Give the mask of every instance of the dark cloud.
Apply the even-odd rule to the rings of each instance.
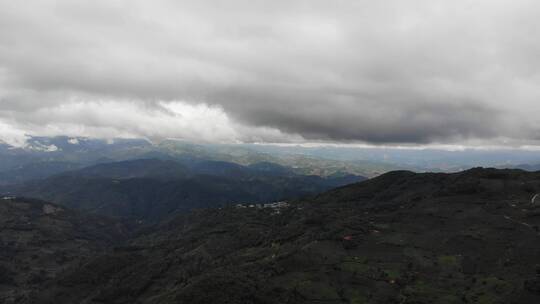
[[[424,144],[432,142],[457,141],[474,138],[491,138],[499,136],[498,129],[505,126],[504,113],[495,108],[475,101],[442,99],[435,103],[425,100],[410,100],[389,94],[381,96],[343,95],[336,95],[285,94],[281,91],[268,91],[261,89],[250,92],[250,88],[244,88],[234,92],[221,92],[216,99],[238,120],[255,125],[260,124],[277,128],[285,132],[302,134],[307,140],[320,140],[349,142],[361,140],[373,143],[420,143]]]
[[[409,2],[395,0],[383,1],[139,1],[37,1],[31,4],[8,1],[0,2],[0,130],[11,137],[26,133],[65,133],[98,136],[130,136],[200,138],[211,141],[261,141],[284,142],[311,141],[427,144],[431,143],[452,144],[467,142],[497,143],[520,142],[535,145],[540,127],[539,83],[540,79],[540,4],[531,0],[458,1],[424,0]]]

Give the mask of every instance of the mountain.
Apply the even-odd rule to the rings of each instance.
[[[540,205],[533,199],[540,190],[540,174],[521,171],[476,168],[455,174],[430,173],[420,174],[404,171],[391,172],[363,182],[335,189],[310,199],[303,199],[284,205],[265,208],[231,208],[200,210],[165,221],[112,251],[88,260],[79,267],[71,267],[55,280],[49,281],[33,303],[330,303],[540,303]]]
[[[163,180],[182,178],[193,175],[189,170],[189,169],[178,162],[170,160],[150,159],[138,159],[115,162],[103,163],[83,168],[79,170],[75,170],[64,172],[62,176],[94,178],[124,179],[137,178],[148,178],[165,179]]]
[[[251,168],[240,165],[235,163],[220,161],[205,160],[203,161],[190,161],[189,163],[185,163],[193,172],[197,174],[219,176],[223,177],[240,178],[248,178],[258,174],[257,170],[252,170]]]
[[[276,163],[266,162],[262,162],[254,163],[249,165],[248,167],[255,170],[269,174],[274,175],[289,175],[294,174],[294,171],[292,170],[288,167],[277,164]]]
[[[493,149],[450,147],[446,149],[424,147],[420,149],[412,147],[391,148],[387,147],[356,147],[352,145],[334,146],[268,145],[247,145],[250,149],[280,157],[280,155],[302,155],[306,157],[339,161],[349,164],[353,163],[367,172],[382,173],[401,168],[421,172],[455,172],[478,166],[502,168],[512,168],[519,164],[540,164],[540,154],[534,149],[493,148]]]
[[[82,165],[75,163],[56,161],[45,161],[41,162],[33,162],[15,167],[4,171],[0,171],[0,184],[14,184],[37,179],[41,179],[64,172],[81,168]]]
[[[0,201],[0,303],[21,303],[25,301],[45,282],[54,278],[67,267],[77,266],[90,256],[101,253],[112,245],[118,244],[130,235],[131,227],[127,225],[104,218],[84,215],[54,204],[33,199],[3,197]]]
[[[521,169],[527,171],[540,171],[540,164],[522,164],[517,166],[514,168]]]
[[[347,183],[356,182],[366,178],[358,176],[346,176],[326,177],[297,175],[283,167],[271,166],[264,164],[247,167],[232,163],[213,161],[195,161],[182,163],[168,160],[148,159],[134,160],[101,164],[67,172],[44,179],[32,181],[16,185],[0,187],[5,192],[32,197],[54,202],[71,208],[108,216],[135,218],[139,220],[155,222],[175,213],[188,211],[195,208],[219,207],[240,203],[266,203],[316,194]]]
[[[29,152],[34,152],[37,154],[43,154],[39,152],[50,152],[49,157],[60,157],[93,160],[103,157],[112,158],[117,158],[127,154],[135,154],[144,153],[152,150],[152,144],[146,140],[140,139],[115,139],[111,140],[84,138],[85,137],[74,137],[59,136],[55,137],[29,137],[25,145],[22,149]]]
[[[405,169],[417,172],[454,172],[480,165],[501,168],[522,168],[531,171],[540,161],[540,155],[535,150],[503,149],[476,149],[450,150],[425,148],[419,149],[402,147],[398,148],[374,147],[338,146],[267,145],[261,144],[213,144],[191,143],[179,140],[164,140],[160,142],[151,142],[141,139],[117,139],[107,140],[78,137],[29,137],[23,146],[17,147],[0,142],[0,172],[23,168],[27,165],[37,164],[41,166],[48,162],[70,163],[81,168],[97,164],[139,159],[158,159],[185,162],[213,161],[231,163],[246,166],[263,163],[267,163],[292,169],[294,173],[302,175],[317,175],[325,177],[337,174],[350,174],[371,177],[377,176],[386,172]],[[26,174],[23,169],[15,174],[20,177],[16,182],[32,179],[32,174]],[[36,178],[47,177],[60,172],[44,170]],[[0,184],[13,183],[13,179],[5,179],[5,175],[0,175]]]
[[[374,176],[387,171],[401,167],[378,162],[362,161],[345,161],[298,154],[280,153],[269,153],[257,150],[258,145],[228,145],[196,144],[175,140],[167,140],[157,143],[152,143],[146,140],[138,139],[119,139],[107,140],[65,136],[51,137],[29,137],[23,146],[16,147],[0,142],[0,184],[10,184],[40,178],[45,178],[62,172],[103,163],[108,163],[140,159],[156,159],[176,161],[186,165],[197,163],[203,168],[202,162],[221,162],[227,165],[235,164],[243,166],[256,166],[266,163],[268,170],[272,165],[276,171],[279,166],[300,175],[317,175],[324,177],[336,174],[349,174],[365,176]]]
[[[179,158],[184,157],[194,157],[200,159],[229,162],[247,166],[259,163],[270,163],[285,167],[292,168],[295,174],[327,176],[340,173],[358,175],[372,177],[388,171],[404,168],[404,166],[376,161],[354,159],[346,160],[329,155],[324,154],[320,156],[316,154],[308,154],[304,149],[295,149],[276,146],[254,145],[238,145],[196,144],[173,140],[166,140],[157,145],[159,150],[168,155]]]
[[[142,140],[117,139],[112,141],[84,138],[72,138],[71,137],[29,137],[25,146],[19,147],[10,146],[6,144],[0,144],[0,184],[9,184],[47,177],[63,172],[101,163],[125,160],[142,157],[152,151],[153,147],[149,142]]]

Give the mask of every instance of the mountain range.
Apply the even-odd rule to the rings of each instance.
[[[83,210],[87,212],[118,217],[127,217],[141,221],[158,221],[172,214],[197,208],[220,207],[241,203],[267,203],[275,201],[292,199],[315,194],[340,186],[365,179],[364,177],[352,175],[340,175],[324,177],[300,175],[288,168],[269,163],[259,163],[248,166],[219,161],[191,161],[183,163],[171,160],[149,159],[133,160],[100,164],[58,174],[42,179],[33,180],[21,183],[1,186],[0,191],[11,195],[28,196],[54,202],[71,208]]]
[[[141,228],[116,243],[76,264],[70,264],[36,284],[20,303],[334,303],[534,303],[540,302],[540,207],[535,198],[540,191],[540,174],[521,171],[477,168],[453,174],[394,171],[369,180],[334,189],[313,197],[291,200],[284,204],[258,207],[242,206],[202,209],[168,218],[153,226]],[[19,208],[14,218],[20,219],[27,210],[35,210],[40,218],[48,218],[41,204],[36,208]],[[12,274],[3,277],[3,288],[24,289],[24,284],[14,284]],[[43,251],[50,247],[46,235],[40,235]],[[3,240],[4,248],[11,250],[20,246]],[[46,229],[42,221],[37,221],[33,229]],[[12,234],[10,238],[21,239],[20,235]],[[61,226],[69,231],[77,227]],[[77,241],[68,237],[65,242]]]
[[[265,163],[285,167],[299,175],[317,175],[323,177],[335,175],[345,175],[349,174],[369,177],[391,170],[402,168],[394,165],[367,161],[358,163],[300,154],[275,154],[257,150],[250,146],[197,144],[180,141],[170,140],[154,143],[139,139],[121,139],[107,140],[61,136],[57,137],[29,137],[24,146],[11,146],[0,142],[0,184],[11,184],[44,178],[67,171],[104,163],[141,159],[150,159],[173,160],[188,165],[205,161],[214,161],[247,166]]]

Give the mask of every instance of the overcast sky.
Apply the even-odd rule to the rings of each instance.
[[[319,142],[412,145],[446,144],[451,145],[537,145],[540,141],[540,1],[534,0],[457,0],[391,1],[335,0],[155,1],[22,1],[0,0],[0,138],[11,143],[21,142],[25,134],[112,137],[178,138],[216,142],[262,142],[285,143]]]

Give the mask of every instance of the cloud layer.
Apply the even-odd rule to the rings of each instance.
[[[301,142],[305,141],[364,142],[378,144],[451,144],[467,142],[537,144],[540,126],[540,5],[537,1],[517,0],[511,2],[499,0],[335,1],[76,1],[36,1],[31,4],[0,0],[0,137],[13,141],[22,134],[63,134],[107,137],[136,136],[151,138],[180,138],[221,142]]]

